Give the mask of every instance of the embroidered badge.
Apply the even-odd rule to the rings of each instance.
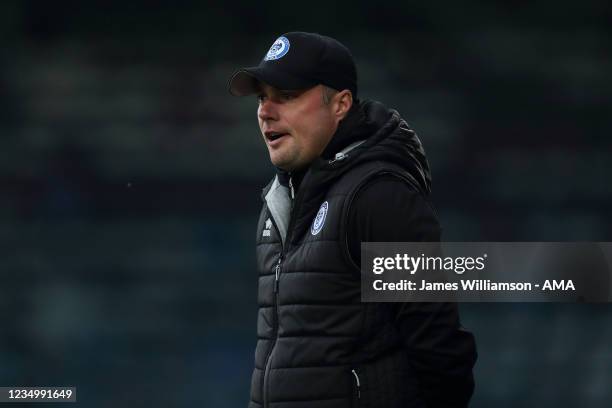
[[[328,203],[326,200],[321,206],[312,224],[311,229],[311,233],[313,236],[318,234],[320,232],[324,225],[328,208]]]
[[[276,40],[270,48],[266,55],[264,59],[265,61],[276,60],[281,58],[286,55],[290,47],[290,42],[286,37],[282,36]]]

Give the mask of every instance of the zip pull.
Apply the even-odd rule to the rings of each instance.
[[[354,377],[355,377],[357,390],[357,398],[360,399],[360,380],[358,375],[355,369],[352,369],[351,371]]]
[[[336,161],[340,161],[345,159],[348,157],[348,153],[367,141],[367,139],[365,139],[353,143],[348,146],[341,151],[335,154],[335,156],[333,160],[329,160],[328,164],[332,164],[336,162]]]
[[[282,257],[279,257],[278,261],[275,267],[275,276],[274,289],[274,293],[278,293],[279,280],[281,264]]]
[[[349,156],[343,152],[339,152],[335,155],[334,159],[329,161],[329,164],[332,164],[336,162],[336,161],[340,161],[343,160]]]
[[[291,196],[292,201],[294,198],[295,200],[295,194],[294,187],[292,181],[292,177],[290,177],[289,180],[289,184]]]

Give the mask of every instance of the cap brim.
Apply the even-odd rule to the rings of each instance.
[[[260,92],[260,83],[264,83],[281,90],[294,90],[310,88],[318,83],[317,81],[300,78],[273,68],[264,66],[243,68],[235,72],[230,79],[228,88],[230,93],[235,96],[246,96],[255,94]]]

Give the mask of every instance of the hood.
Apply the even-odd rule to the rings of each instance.
[[[307,173],[329,173],[334,174],[338,177],[351,168],[368,161],[382,160],[392,163],[401,167],[411,174],[418,183],[418,187],[425,196],[431,192],[431,177],[429,165],[422,145],[417,135],[401,117],[397,111],[389,109],[379,102],[373,101],[362,101],[341,124],[336,134],[320,158],[313,163]]]

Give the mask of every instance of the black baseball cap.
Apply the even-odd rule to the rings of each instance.
[[[319,84],[323,84],[339,91],[347,89],[352,92],[353,98],[357,98],[357,76],[356,67],[352,56],[348,48],[333,38],[314,33],[300,32],[288,32],[277,38],[261,61],[258,66],[238,69],[232,76],[229,82],[229,92],[235,96],[247,96],[259,92],[259,82],[263,82],[281,90],[289,90],[306,89]]]

